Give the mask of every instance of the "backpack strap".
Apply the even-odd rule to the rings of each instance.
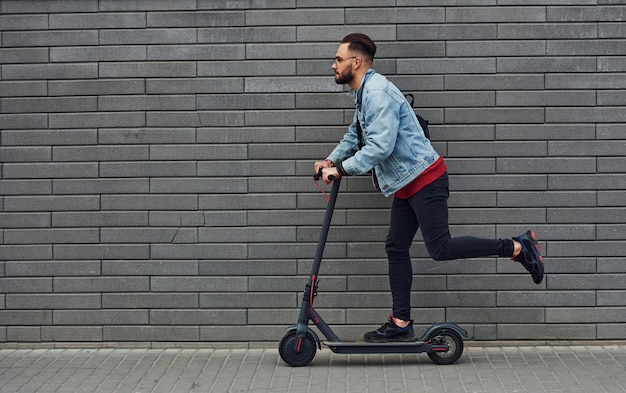
[[[423,130],[426,137],[426,138],[430,139],[430,135],[428,127],[429,121],[425,119],[417,113],[417,118],[420,125]],[[407,101],[411,107],[412,109],[414,106],[414,98],[413,94],[410,93],[405,95],[405,97]]]

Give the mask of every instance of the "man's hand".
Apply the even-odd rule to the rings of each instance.
[[[332,162],[328,160],[323,161],[318,161],[314,163],[314,173],[318,174],[321,168],[322,170],[322,178],[326,184],[329,184],[333,181],[328,177],[334,177],[334,180],[340,176],[336,168]]]

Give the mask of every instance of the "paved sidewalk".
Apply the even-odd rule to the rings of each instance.
[[[325,348],[318,352],[312,363],[307,367],[293,368],[284,364],[275,349],[0,349],[0,393],[37,392],[118,392],[122,393],[157,392],[317,392],[454,392],[570,392],[626,392],[626,345],[590,346],[466,347],[463,356],[456,364],[449,366],[435,366],[425,354],[411,355],[338,355]]]

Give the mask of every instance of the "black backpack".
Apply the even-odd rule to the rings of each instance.
[[[421,127],[423,130],[426,137],[426,138],[430,139],[430,135],[428,127],[429,121],[425,119],[421,116],[418,114],[416,115]],[[414,102],[414,98],[413,94],[408,94],[404,95],[411,107],[413,107]]]

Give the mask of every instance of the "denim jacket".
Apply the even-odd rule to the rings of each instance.
[[[384,76],[370,68],[366,73],[358,91],[351,90],[348,94],[355,98],[356,108],[355,114],[346,134],[327,158],[336,164],[342,163],[343,169],[351,175],[362,175],[374,169],[377,182],[383,194],[388,197],[402,188],[413,180],[437,160],[439,156],[424,133],[413,110],[400,90]],[[363,132],[364,147],[358,150],[357,119],[359,119]]]

